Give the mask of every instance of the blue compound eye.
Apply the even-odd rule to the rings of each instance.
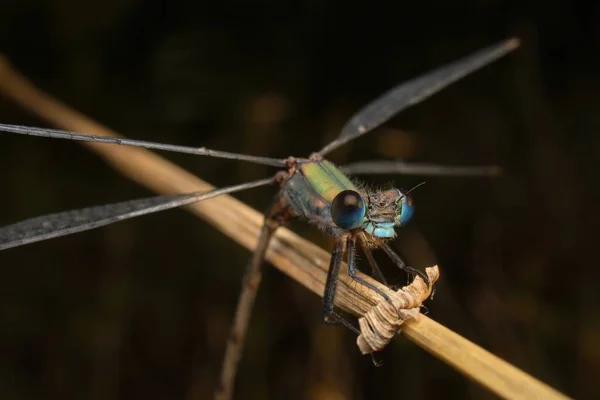
[[[413,216],[414,212],[414,206],[413,202],[412,197],[407,194],[402,194],[400,202],[401,202],[401,206],[399,218],[399,226],[403,226],[407,224]]]
[[[365,203],[361,196],[356,191],[350,190],[346,190],[339,193],[333,200],[331,207],[331,216],[334,223],[339,227],[343,229],[354,229],[360,226],[366,213]]]

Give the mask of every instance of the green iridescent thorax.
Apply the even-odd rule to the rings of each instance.
[[[334,229],[339,229],[333,222],[331,218],[331,203],[337,194],[345,190],[353,190],[363,194],[356,185],[333,164],[325,159],[316,161],[304,161],[298,162],[296,171],[285,183],[282,191],[284,200],[298,215],[317,222],[324,226]]]
[[[358,188],[333,164],[325,159],[320,161],[304,163],[300,164],[299,169],[317,194],[330,203],[331,203],[337,194],[344,190],[351,190],[358,191]]]
[[[340,192],[348,190],[356,191],[364,200],[366,207],[365,215],[360,226],[366,233],[378,238],[387,239],[395,237],[395,229],[400,223],[400,206],[399,201],[401,194],[397,189],[372,193],[368,193],[358,187],[332,163],[325,160],[299,162],[296,171],[285,183],[282,191],[285,202],[299,215],[316,222],[322,226],[338,232],[343,230],[334,223],[331,217],[331,203]]]

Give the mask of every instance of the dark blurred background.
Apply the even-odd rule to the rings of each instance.
[[[597,238],[600,222],[597,162],[600,150],[600,3],[592,1],[337,2],[331,1],[275,2],[130,1],[4,0],[0,12],[0,52],[40,87],[93,118],[130,137],[275,157],[306,156],[332,139],[352,112],[397,83],[510,36],[521,37],[522,48],[331,155],[333,162],[385,158],[463,165],[500,164],[506,173],[499,179],[431,178],[415,192],[418,213],[394,244],[411,265],[424,267],[438,261],[443,272],[435,299],[426,303],[431,317],[571,396],[592,399],[600,390],[600,304]],[[121,223],[105,228],[6,251],[0,254],[0,398],[110,399],[115,398],[174,399],[210,398],[216,382],[243,270],[250,253],[190,214],[176,210]],[[338,399],[393,398],[495,398],[491,394],[401,337],[379,355],[385,365],[379,369],[357,351],[354,335],[344,329],[320,324],[321,299],[269,267],[255,309],[236,388],[237,398]],[[0,133],[0,225],[45,213],[147,196],[149,192],[122,177],[75,143]],[[184,155],[164,155],[217,186],[266,177],[272,168]],[[0,98],[0,122],[44,126],[42,122],[4,98]],[[262,211],[267,207],[275,190],[264,188],[236,196]],[[424,179],[408,176],[363,176],[366,182],[410,187]],[[312,228],[296,222],[295,230],[328,249],[331,243]],[[397,285],[406,283],[406,276],[388,267],[386,276]]]

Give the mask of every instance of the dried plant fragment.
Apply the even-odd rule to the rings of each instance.
[[[435,283],[439,278],[439,269],[437,265],[426,269],[431,285],[428,286],[420,276],[416,276],[412,283],[390,294],[393,306],[387,301],[381,301],[358,320],[361,333],[357,339],[357,344],[360,350],[363,354],[367,354],[382,350],[399,331],[401,326],[406,320],[419,318],[421,305],[430,295]]]

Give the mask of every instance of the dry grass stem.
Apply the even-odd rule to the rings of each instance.
[[[567,397],[425,316],[404,323],[402,331],[405,337],[502,397],[512,399],[563,399]],[[83,143],[122,174],[158,193],[180,193],[208,190],[214,188],[188,172],[147,150],[123,146]],[[63,129],[98,135],[113,136],[117,134],[64,105],[36,88],[0,57],[0,91],[34,114]],[[284,273],[318,295],[322,297],[330,255],[326,251],[283,228],[278,230],[267,253],[267,260]],[[263,219],[262,214],[229,196],[224,195],[186,208],[248,249],[254,249]],[[379,295],[355,283],[344,273],[340,278],[336,300],[336,305],[357,316],[363,316],[381,301]],[[360,275],[393,297],[394,292],[368,277]]]

